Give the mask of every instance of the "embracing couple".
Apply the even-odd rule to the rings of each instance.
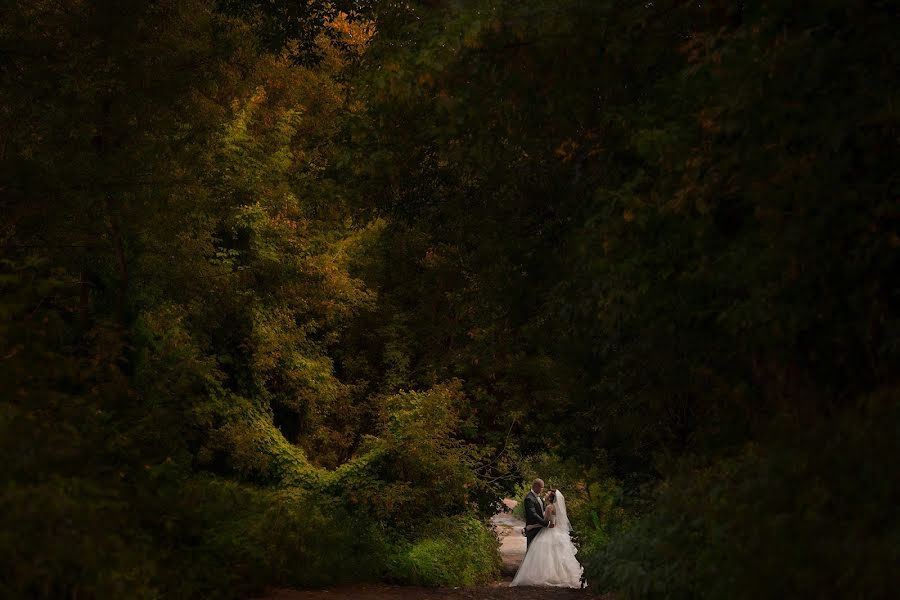
[[[510,586],[547,586],[580,588],[583,569],[575,557],[577,550],[570,538],[571,525],[567,517],[564,497],[559,490],[551,489],[542,500],[541,494],[544,488],[544,482],[540,479],[536,479],[524,500],[527,546],[526,555]]]

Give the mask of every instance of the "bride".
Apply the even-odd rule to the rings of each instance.
[[[550,522],[549,527],[543,527],[530,545],[522,563],[510,585],[515,586],[546,586],[580,588],[583,569],[575,557],[577,550],[570,538],[571,525],[567,517],[564,495],[557,490],[551,490],[547,497],[548,504],[543,517]],[[542,527],[539,525],[530,525],[527,527]]]

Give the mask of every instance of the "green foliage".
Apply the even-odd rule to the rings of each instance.
[[[772,484],[792,489],[834,488],[836,483],[790,466],[824,442],[801,435],[810,429],[837,433],[860,417],[864,397],[896,390],[898,266],[896,167],[889,157],[897,152],[895,12],[889,2],[799,4],[657,2],[632,4],[575,0],[550,7],[544,2],[413,4],[382,24],[365,59],[382,67],[362,74],[366,113],[377,124],[357,151],[363,200],[392,219],[394,268],[378,281],[385,296],[401,307],[405,331],[416,331],[415,341],[401,340],[408,371],[424,378],[440,372],[460,377],[477,406],[481,431],[501,432],[512,421],[522,453],[546,448],[574,458],[595,488],[582,490],[578,529],[597,584],[678,596],[690,580],[689,596],[724,597],[742,563],[726,544],[688,538],[682,561],[663,560],[654,548],[652,530],[682,532],[679,512],[654,509],[658,486],[682,486],[681,461],[726,465],[750,443],[787,470]],[[759,582],[797,579],[777,573],[793,568],[820,596],[830,592],[806,568],[817,562],[825,574],[839,569],[821,548],[828,542],[809,528],[771,550],[771,570],[751,568]],[[783,513],[775,501],[734,517],[734,527],[804,520],[798,509]],[[600,563],[614,565],[617,551],[633,570],[628,577],[599,577]],[[866,526],[848,521],[834,524],[848,539],[862,536]],[[722,518],[698,500],[697,519],[709,524]],[[720,510],[736,510],[742,499],[732,493]],[[731,481],[753,483],[749,465]],[[846,453],[863,463],[864,449],[850,445]],[[693,550],[706,541],[714,559]],[[850,474],[831,453],[836,472]],[[503,445],[483,432],[479,441]]]
[[[411,534],[421,529],[423,521],[438,518],[443,515],[464,515],[470,510],[471,492],[478,482],[476,474],[476,448],[458,438],[460,423],[458,410],[465,400],[458,380],[419,392],[409,391],[396,394],[384,400],[383,427],[377,436],[371,436],[362,444],[359,455],[327,475],[327,489],[341,495],[346,501],[380,520],[386,520],[394,530]]]
[[[401,392],[386,401],[387,424],[384,435],[386,466],[389,476],[385,479],[405,482],[406,488],[402,494],[404,509],[419,514],[437,513],[444,514],[457,504],[465,501],[465,490],[474,485],[472,449],[455,437],[459,427],[459,409],[465,401],[459,382],[452,382],[424,392]]]
[[[148,532],[135,529],[129,513],[131,509],[112,482],[101,483],[83,478],[54,476],[32,483],[5,481],[0,499],[2,534],[0,538],[0,559],[3,565],[0,592],[5,597],[112,597],[157,598],[162,558],[155,550]]]
[[[224,13],[242,17],[255,24],[255,30],[261,46],[269,51],[280,52],[286,47],[291,58],[299,64],[313,65],[326,57],[321,45],[321,37],[325,36],[336,48],[345,48],[350,44],[341,30],[328,26],[344,14],[359,19],[361,10],[368,7],[369,2],[357,0],[343,0],[331,1],[317,0],[301,3],[286,1],[232,0],[218,0],[215,6]]]
[[[3,49],[0,172],[3,200],[0,324],[3,486],[2,592],[12,597],[234,597],[271,584],[306,586],[386,576],[389,535],[416,535],[427,521],[471,512],[458,488],[475,480],[470,447],[457,438],[462,395],[456,383],[394,397],[377,371],[357,368],[351,356],[356,324],[376,311],[377,290],[353,274],[381,241],[384,222],[356,220],[346,204],[346,191],[328,171],[343,116],[348,112],[345,62],[368,38],[363,28],[336,17],[337,4],[309,6],[297,31],[282,30],[296,59],[317,55],[316,68],[298,67],[283,56],[257,53],[252,36],[273,23],[242,19],[262,10],[251,3],[227,3],[227,17],[204,0],[186,2],[13,4],[3,13],[0,40]],[[474,568],[457,563],[461,579],[483,578],[488,571],[476,560]],[[392,520],[401,509],[414,516],[400,523]]]
[[[100,488],[88,480],[54,479],[37,486],[8,486],[3,496],[3,524],[4,594],[9,596],[62,597],[77,595],[92,597],[239,597],[272,584],[305,586],[374,579],[385,573],[388,550],[376,525],[346,512],[339,503],[307,489],[264,490],[206,476],[178,482],[156,469],[155,479],[141,484],[145,494],[125,500],[126,489],[109,486]],[[139,510],[143,519],[135,521],[134,512]]]
[[[843,414],[839,422],[822,424],[787,439],[780,431],[768,445],[748,444],[738,455],[709,464],[687,459],[678,473],[661,486],[658,501],[649,515],[589,558],[589,575],[598,586],[619,590],[627,598],[757,598],[761,596],[810,597],[832,594],[860,597],[888,597],[892,592],[882,568],[896,559],[900,527],[892,500],[898,491],[896,479],[882,476],[897,451],[898,406],[890,394],[883,394],[861,410],[863,416]]]
[[[10,2],[0,17],[0,421],[1,595],[25,597],[228,597],[268,584],[310,586],[355,578],[456,585],[482,582],[496,572],[496,543],[481,521],[522,480],[538,475],[565,490],[591,581],[630,597],[882,596],[887,564],[896,562],[893,468],[898,351],[897,62],[896,10],[890,2],[736,3],[505,0],[437,2],[286,2],[167,0],[156,2]]]
[[[471,517],[442,519],[428,523],[424,528],[425,535],[408,544],[401,544],[391,560],[391,578],[399,583],[420,585],[468,586],[487,583],[499,576],[500,562],[498,551],[499,542],[496,536],[480,521]]]
[[[518,502],[512,510],[512,514],[518,518],[524,520],[525,518],[524,504],[522,501],[527,494],[531,487],[532,479],[527,479],[514,487],[511,496],[514,499]]]
[[[339,503],[316,490],[293,488],[270,490],[246,487],[220,480],[201,480],[192,482],[182,489],[183,501],[176,506],[181,509],[170,528],[172,541],[179,541],[178,553],[171,558],[176,564],[184,561],[182,578],[172,594],[179,597],[202,596],[223,592],[230,596],[242,595],[266,585],[315,586],[378,577],[384,570],[385,547],[374,524],[346,512]]]

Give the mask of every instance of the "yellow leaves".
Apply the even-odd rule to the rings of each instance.
[[[428,86],[432,86],[435,82],[434,76],[430,73],[425,72],[419,75],[417,81],[419,85],[424,87]]]
[[[701,128],[706,132],[711,133],[717,133],[720,128],[716,120],[714,120],[708,111],[701,111],[697,118]]]
[[[14,357],[21,351],[24,349],[24,345],[17,345],[10,349],[12,350],[3,357],[4,360],[8,360]]]
[[[566,139],[558,146],[554,153],[561,158],[564,162],[568,162],[572,160],[579,147],[579,143],[571,139]]]
[[[328,23],[328,27],[336,31],[349,35],[352,31],[352,26],[348,19],[348,15],[343,12],[339,12],[336,17]]]
[[[336,31],[342,33],[351,46],[362,47],[366,45],[375,34],[375,27],[373,22],[369,21],[350,22],[347,14],[343,12],[339,12],[336,18],[327,23],[327,26]]]
[[[635,217],[635,216],[634,212],[630,209],[625,209],[623,212],[623,219],[626,223],[630,223],[634,221]]]
[[[242,104],[236,99],[232,101],[232,110],[236,112],[232,121],[226,125],[226,134],[224,140],[225,144],[236,144],[246,140],[247,136],[248,125],[259,107],[266,100],[266,92],[264,87],[260,85],[256,87],[253,94],[247,101]]]

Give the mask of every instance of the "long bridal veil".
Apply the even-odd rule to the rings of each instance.
[[[565,499],[561,491],[557,490],[556,493],[556,521],[555,528],[561,529],[561,532],[569,533],[571,530],[571,525],[567,517]]]
[[[581,588],[582,568],[575,557],[577,550],[570,538],[571,525],[568,519],[564,496],[557,489],[556,496],[556,511],[555,526],[551,528],[543,528],[534,539],[527,551],[524,559],[510,586],[543,586]]]

